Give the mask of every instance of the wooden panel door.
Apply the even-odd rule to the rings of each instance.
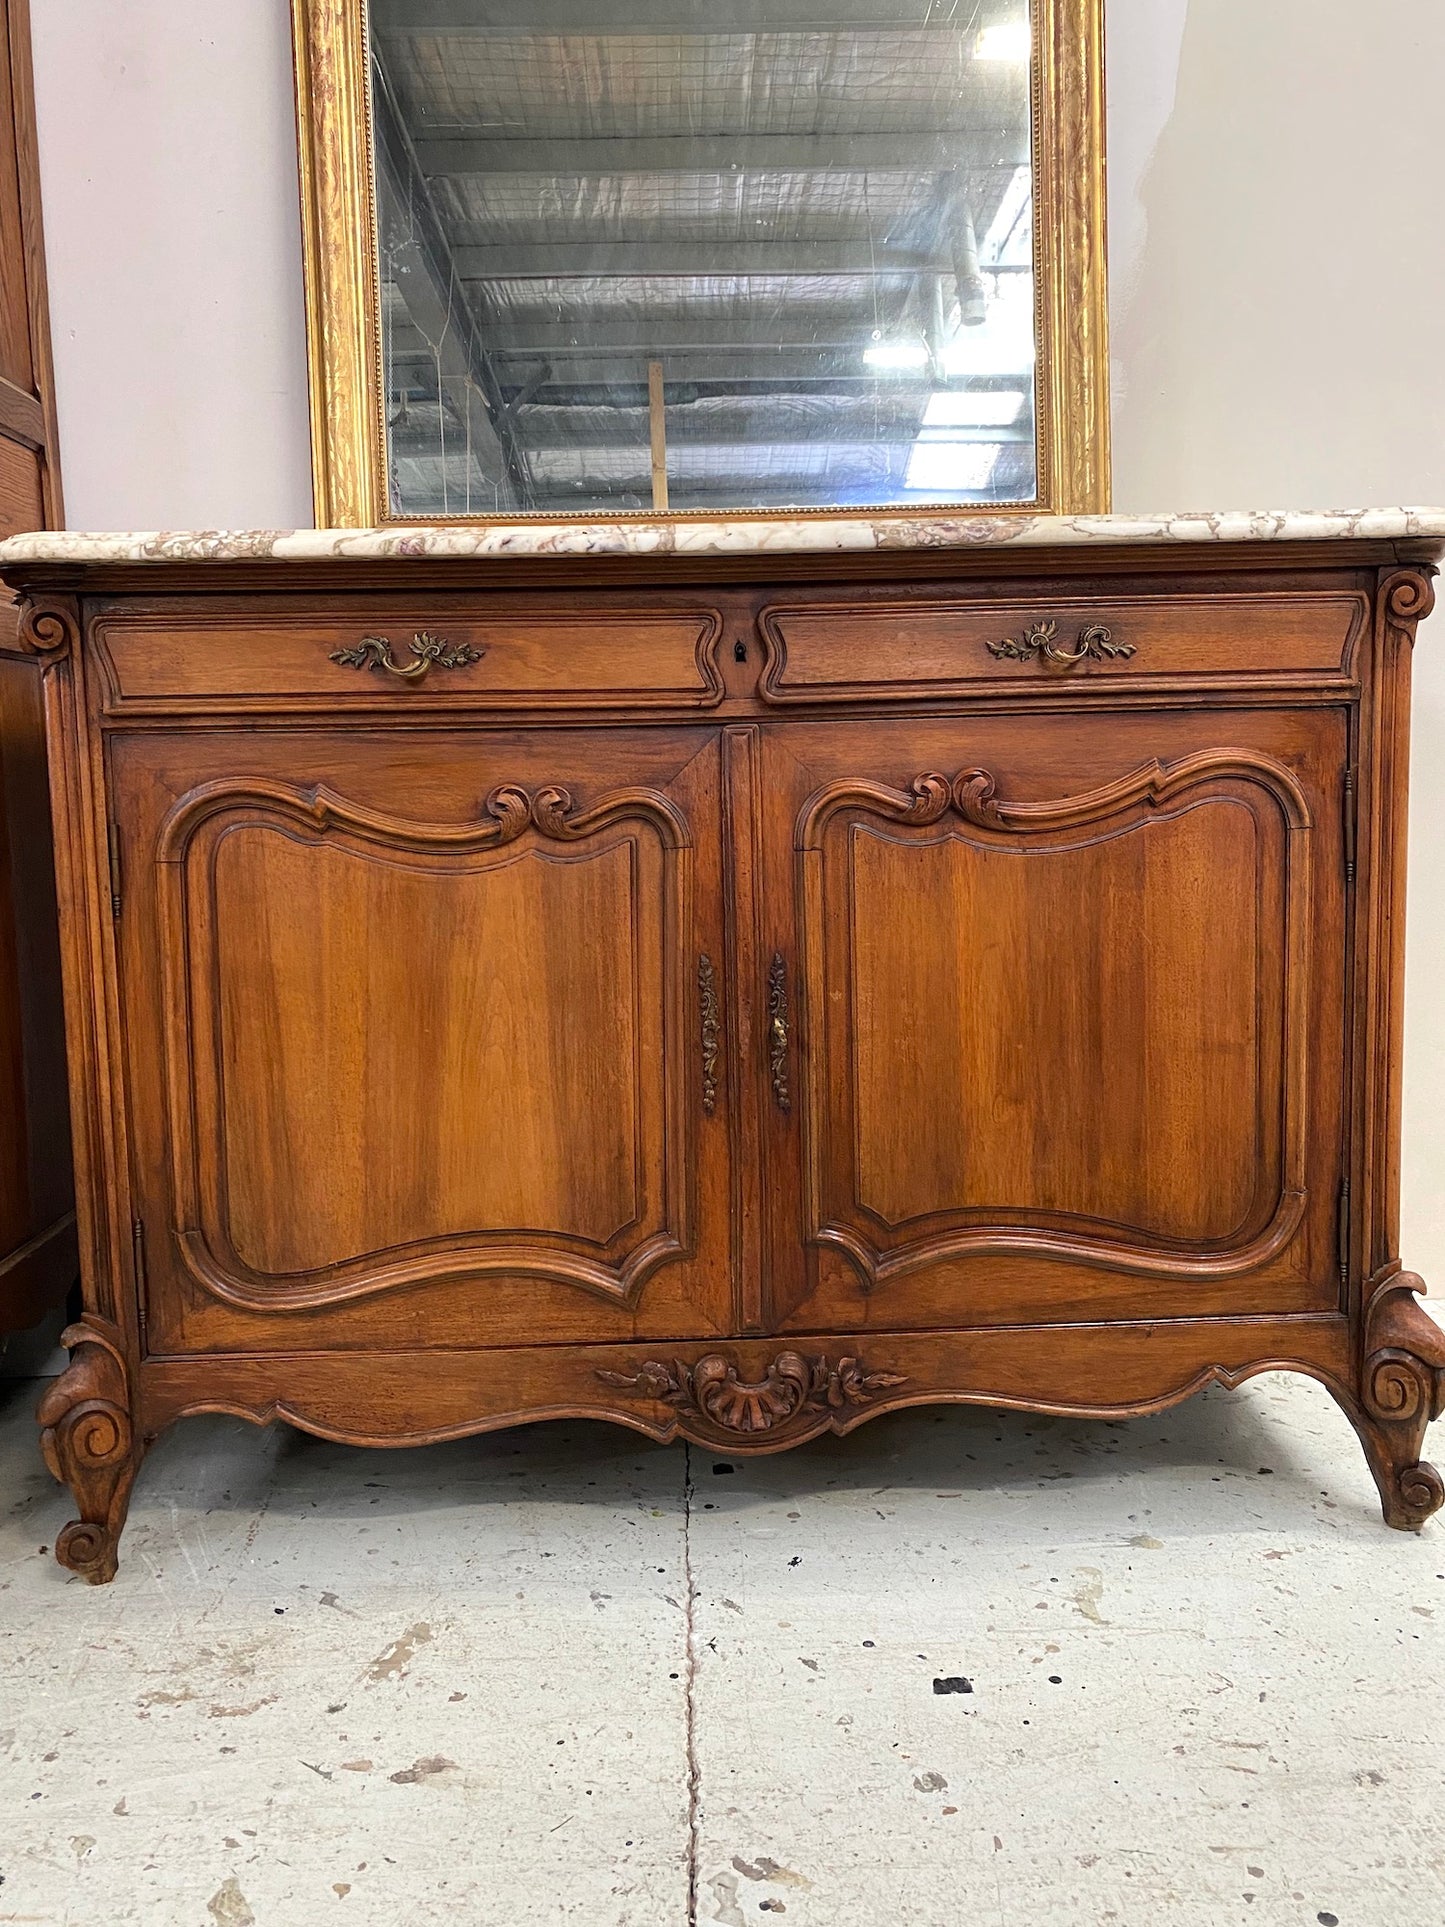
[[[790,906],[774,969],[788,972],[791,1109],[774,1105],[773,1270],[783,1325],[826,1329],[1328,1308],[1338,1302],[1345,875],[1337,771],[1343,766],[1344,712],[998,717],[840,726],[769,735],[769,896]]]
[[[722,961],[717,739],[714,732],[437,733],[136,737],[116,749],[112,777],[122,850],[121,952],[152,1350],[230,1345],[493,1344],[639,1335],[708,1335],[729,1323],[726,1120],[703,993]]]
[[[0,589],[0,1333],[31,1326],[63,1299],[77,1272],[55,897],[40,676],[34,662],[16,653],[16,611],[9,594]],[[58,474],[26,0],[0,0],[0,537],[63,523]]]

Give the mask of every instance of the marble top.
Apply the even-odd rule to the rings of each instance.
[[[67,531],[18,535],[0,543],[0,567],[37,563],[225,562],[257,559],[302,562],[438,557],[497,558],[534,556],[791,554],[1012,547],[1030,548],[1348,540],[1445,542],[1445,508],[1379,508],[1325,511],[1222,511],[1153,516],[1011,516],[995,514],[861,517],[828,515],[704,520],[551,523],[539,520],[459,526],[396,525],[366,530],[228,530],[89,533]]]

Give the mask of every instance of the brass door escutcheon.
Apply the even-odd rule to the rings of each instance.
[[[702,1102],[705,1115],[714,1116],[718,1094],[718,1068],[720,1047],[721,1019],[714,964],[710,956],[700,955],[698,975],[700,1015],[700,1036],[702,1060]]]
[[[775,953],[769,971],[768,997],[769,1019],[768,1031],[771,1078],[773,1093],[778,1108],[787,1114],[791,1108],[789,1069],[789,1019],[786,982],[786,965],[781,953]]]
[[[425,632],[418,632],[408,643],[413,659],[409,664],[399,664],[392,656],[390,638],[374,636],[363,638],[359,644],[333,652],[330,659],[344,666],[385,671],[404,681],[420,683],[434,666],[440,669],[456,669],[480,661],[484,653],[466,644],[453,647],[444,639]]]

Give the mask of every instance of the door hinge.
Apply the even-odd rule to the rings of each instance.
[[[118,827],[113,821],[108,828],[108,843],[109,877],[113,917],[118,919],[121,914],[122,881],[120,835]]]
[[[138,1217],[133,1220],[132,1232],[134,1288],[140,1346],[143,1355],[148,1351],[147,1312],[148,1280],[144,1221]]]
[[[1352,887],[1355,880],[1357,852],[1357,804],[1355,788],[1356,770],[1349,766],[1344,773],[1343,806],[1343,822],[1345,865],[1347,885]]]
[[[1352,1189],[1347,1178],[1342,1184],[1339,1197],[1337,1233],[1340,1275],[1343,1283],[1348,1284],[1349,1274],[1350,1195]]]

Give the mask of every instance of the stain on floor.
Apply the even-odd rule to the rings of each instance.
[[[418,1648],[432,1641],[433,1633],[430,1624],[418,1623],[410,1627],[369,1664],[366,1670],[366,1678],[374,1684],[406,1677]]]
[[[1353,1435],[1326,1394],[1304,1380],[1267,1377],[1131,1425],[967,1411],[901,1413],[791,1454],[713,1463],[603,1427],[562,1423],[410,1452],[367,1453],[219,1417],[190,1420],[162,1439],[141,1474],[116,1585],[94,1590],[60,1572],[49,1553],[71,1507],[38,1465],[31,1386],[0,1386],[0,1916],[77,1927],[305,1927],[334,1916],[422,1927],[505,1921],[508,1927],[726,1927],[781,1916],[780,1927],[996,1927],[1160,1927],[1328,1927],[1440,1921],[1438,1787],[1445,1782],[1445,1529],[1388,1534]]]

